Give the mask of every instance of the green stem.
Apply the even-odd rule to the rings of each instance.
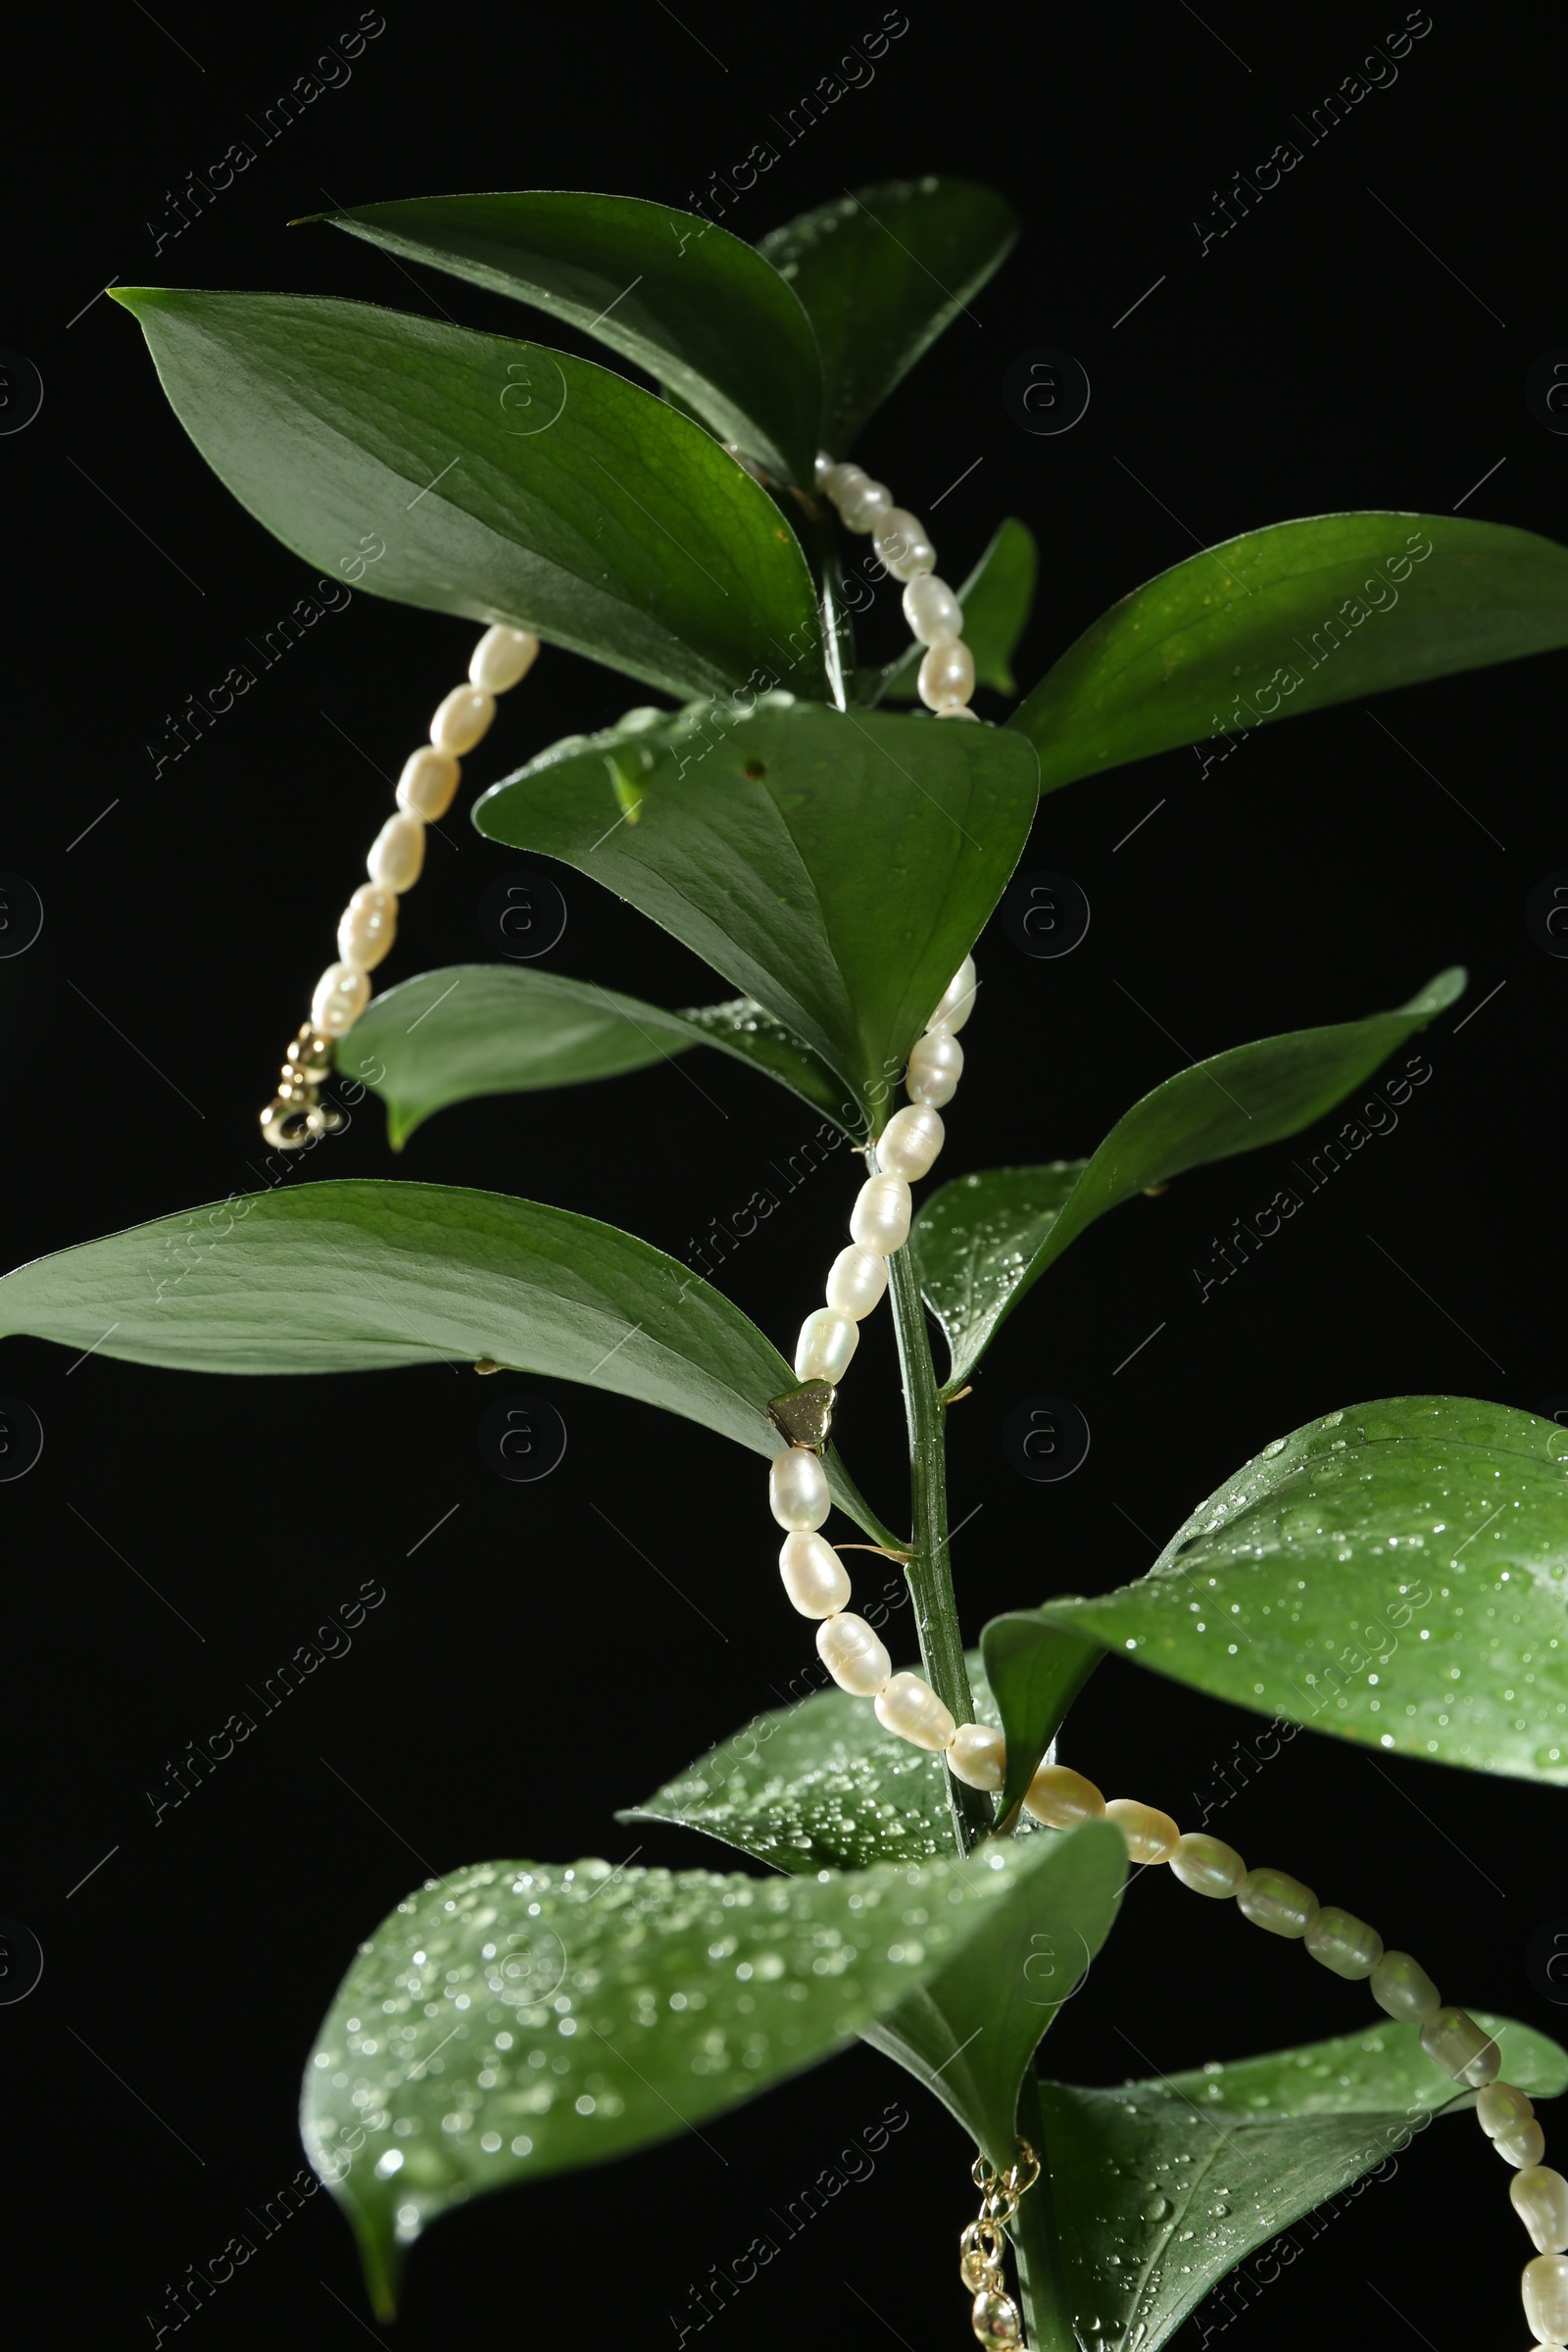
[[[926,1679],[958,1723],[973,1721],[973,1705],[951,1573],[946,1499],[944,1409],[940,1403],[919,1284],[910,1252],[906,1247],[889,1257],[890,1285],[908,1425],[913,1553],[905,1571],[914,1602],[916,1625]],[[984,1793],[960,1783],[949,1772],[946,1779],[954,1834],[960,1858],[993,1828],[993,1808]]]
[[[1018,2131],[1041,2159],[1042,2170],[1036,2184],[1023,2195],[1009,2232],[1016,2259],[1030,2352],[1077,2352],[1077,2341],[1045,2148],[1037,2079],[1032,2060],[1021,2084],[1017,2108]]]

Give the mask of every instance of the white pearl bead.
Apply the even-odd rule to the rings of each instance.
[[[1234,1897],[1247,1874],[1247,1865],[1236,1850],[1220,1839],[1199,1833],[1189,1833],[1180,1838],[1169,1857],[1169,1868],[1189,1889],[1215,1898]]]
[[[1489,2137],[1495,2138],[1534,2119],[1535,2112],[1533,2103],[1528,2094],[1505,2081],[1496,2080],[1483,2088],[1477,2097],[1476,2110],[1479,2123]]]
[[[1127,1843],[1130,1858],[1141,1866],[1168,1861],[1179,1839],[1179,1826],[1170,1816],[1138,1800],[1117,1799],[1106,1802],[1105,1817],[1119,1828]]]
[[[910,1671],[895,1674],[875,1698],[875,1714],[884,1729],[916,1745],[934,1751],[946,1750],[956,1736],[954,1716],[926,1682]]]
[[[1372,1972],[1369,1984],[1373,1997],[1385,2011],[1398,2022],[1424,2021],[1441,2007],[1441,1996],[1431,1979],[1409,1954],[1395,1950],[1386,1952]]]
[[[874,1250],[856,1244],[839,1251],[830,1268],[826,1285],[827,1304],[839,1312],[862,1320],[879,1303],[888,1287],[887,1259]]]
[[[830,466],[823,476],[821,486],[836,508],[853,489],[869,478],[861,467],[848,462]]]
[[[1522,2293],[1526,2319],[1539,2342],[1561,2345],[1568,2337],[1568,2258],[1561,2254],[1540,2254],[1523,2268]]]
[[[929,710],[940,710],[949,706],[968,704],[975,688],[975,672],[972,653],[960,638],[930,646],[919,666],[917,674],[917,687],[920,698]]]
[[[956,597],[947,583],[933,573],[924,573],[910,580],[902,599],[905,619],[912,635],[927,648],[960,639],[963,624],[961,608]]]
[[[471,685],[492,695],[510,690],[529,671],[539,652],[539,640],[531,633],[497,624],[485,631],[476,644],[469,663],[468,674]]]
[[[912,1200],[907,1182],[899,1176],[881,1174],[868,1178],[858,1192],[851,1213],[850,1226],[853,1241],[885,1256],[899,1250],[907,1240],[912,1211]]]
[[[854,1318],[826,1306],[809,1313],[803,1324],[795,1354],[796,1377],[802,1381],[822,1379],[836,1385],[843,1377],[858,1344],[858,1326]]]
[[[430,740],[435,749],[456,755],[466,754],[482,739],[494,719],[496,708],[494,695],[468,684],[452,689],[438,707],[430,724]]]
[[[1519,2171],[1510,2184],[1510,2200],[1529,2231],[1539,2253],[1561,2254],[1568,2250],[1568,2180],[1555,2170],[1536,2164]]]
[[[1515,2127],[1493,2139],[1491,2143],[1497,2154],[1514,2169],[1539,2165],[1544,2153],[1544,2135],[1540,2122],[1532,2120]]]
[[[892,494],[884,484],[864,477],[842,494],[837,502],[844,526],[853,533],[865,536],[892,509]]]
[[[927,1104],[912,1104],[896,1111],[876,1143],[878,1163],[883,1171],[913,1181],[925,1177],[942,1150],[945,1137],[944,1123],[937,1109]]]
[[[813,462],[813,477],[817,488],[825,487],[826,477],[833,471],[835,462],[827,451],[818,451]]]
[[[791,1446],[774,1457],[769,1470],[769,1504],[776,1522],[787,1530],[815,1530],[822,1526],[832,1507],[827,1476],[819,1457],[807,1446]]]
[[[936,706],[933,714],[936,719],[959,719],[981,724],[979,714],[965,705],[957,703],[942,703]]]
[[[387,819],[372,845],[366,863],[371,883],[397,894],[405,893],[417,880],[423,864],[425,837],[424,825],[416,815],[402,813]]]
[[[1005,1774],[1005,1742],[1002,1731],[972,1723],[958,1725],[947,1752],[949,1766],[955,1777],[970,1787],[992,1792],[1002,1789]]]
[[[370,996],[370,983],[363,968],[349,961],[340,961],[328,966],[318,982],[312,1001],[312,1020],[315,1027],[327,1036],[339,1037],[350,1029],[363,1011]]]
[[[458,759],[428,744],[414,753],[405,763],[398,781],[395,795],[399,808],[424,821],[436,821],[447,812],[458,789],[462,771]]]
[[[1064,1766],[1043,1764],[1037,1771],[1024,1797],[1025,1809],[1035,1818],[1055,1829],[1067,1829],[1082,1822],[1103,1818],[1106,1803],[1100,1789],[1083,1776]]]
[[[873,548],[892,576],[905,583],[934,571],[937,555],[919,520],[908,511],[894,507],[873,525]]]
[[[1496,2044],[1467,2013],[1455,2006],[1441,2007],[1422,2025],[1421,2047],[1431,2061],[1455,2080],[1477,2089],[1496,2076],[1501,2058]]]
[[[1250,1870],[1237,1894],[1238,1906],[1249,1921],[1271,1933],[1290,1938],[1301,1937],[1314,1921],[1320,1907],[1314,1892],[1306,1885],[1280,1871],[1264,1867]]]
[[[1305,1932],[1304,1946],[1311,1956],[1335,1974],[1351,1982],[1369,1977],[1383,1956],[1383,1939],[1376,1930],[1340,1908],[1324,1906]]]
[[[396,934],[397,899],[392,891],[368,883],[356,889],[340,920],[337,933],[338,954],[341,958],[367,972],[375,968],[389,952]]]
[[[842,1611],[851,1597],[851,1581],[836,1550],[817,1533],[797,1529],[788,1534],[779,1553],[779,1566],[787,1596],[798,1612],[808,1617],[826,1619]]]
[[[911,1051],[904,1084],[911,1101],[937,1107],[945,1106],[956,1093],[964,1063],[963,1050],[949,1028],[927,1030]]]
[[[818,1628],[816,1645],[819,1656],[837,1685],[857,1696],[875,1696],[887,1684],[892,1673],[889,1653],[870,1626],[858,1615],[846,1612],[826,1618]]]
[[[942,1029],[955,1036],[964,1025],[974,1009],[977,976],[974,958],[971,955],[966,956],[925,1025],[927,1032]]]

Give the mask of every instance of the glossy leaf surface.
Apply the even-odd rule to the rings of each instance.
[[[747,716],[698,707],[674,715],[641,711],[592,739],[569,738],[484,795],[473,812],[479,830],[514,847],[559,857],[638,906],[771,1012],[837,1072],[879,1128],[912,1044],[993,907],[1026,839],[1035,798],[1033,762],[1022,740],[1003,730],[878,713],[840,712],[767,694]]]
[[[1006,1771],[998,1805],[998,1819],[1004,1822],[1020,1800],[1075,1697],[1102,1655],[1088,1639],[1072,1636],[1033,1611],[1017,1611],[994,1618],[982,1631],[982,1649],[988,1681],[1006,1739]]]
[[[762,239],[759,250],[797,294],[815,331],[825,380],[821,442],[837,458],[848,458],[863,424],[933,341],[962,312],[1005,257],[1017,235],[1017,219],[995,191],[958,179],[928,177],[866,187],[799,217]]]
[[[1303,518],[1246,533],[1186,560],[1121,599],[1049,669],[1009,722],[1029,736],[1041,753],[1043,792],[1154,753],[1366,695],[1568,644],[1568,548],[1519,528],[1466,518],[1396,512],[1357,512]]]
[[[482,964],[443,969],[407,981],[377,997],[336,1053],[339,1071],[362,1079],[386,1102],[390,1141],[399,1150],[421,1123],[441,1108],[478,1097],[573,1085],[613,1076],[662,1060],[671,1063],[697,1044],[712,1045],[790,1087],[815,1109],[834,1115],[844,1089],[820,1060],[797,1046],[761,1009],[746,1000],[675,1013],[586,982],[517,964]],[[702,1090],[701,1080],[681,1072],[676,1086]]]
[[[817,1880],[614,1867],[596,1859],[567,1868],[510,1862],[483,1863],[427,1883],[390,1914],[361,1950],[332,2002],[305,2076],[302,2126],[311,2160],[351,2214],[378,2311],[389,2313],[403,2248],[434,2218],[467,2196],[597,2163],[693,2129],[829,2055],[948,1962],[982,1947],[994,1921],[1011,1921],[1015,1888],[1038,1881],[1039,1856],[1028,1842],[939,1866],[879,1868]]]
[[[1359,1084],[1398,1046],[1460,996],[1466,975],[1458,968],[1441,974],[1406,1006],[1362,1020],[1293,1033],[1229,1050],[1181,1070],[1132,1106],[1088,1162],[1057,1162],[1044,1167],[988,1171],[956,1180],[933,1195],[917,1217],[912,1234],[925,1295],[944,1329],[952,1356],[950,1385],[960,1385],[1018,1299],[1090,1223],[1135,1194],[1193,1168],[1277,1142],[1310,1124]]]
[[[1144,1579],[1103,1597],[1048,1604],[1047,1616],[1133,1660],[1246,1707],[1398,1753],[1568,1785],[1568,1437],[1555,1423],[1484,1400],[1418,1396],[1388,1399],[1332,1413],[1271,1444],[1194,1513]]]
[[[1302,2047],[1101,2090],[1041,2082],[1040,2092],[1057,2215],[1077,2307],[1099,2319],[1104,2342],[1156,2351],[1222,2277],[1262,2246],[1270,2253],[1251,2267],[1242,2303],[1276,2283],[1303,2253],[1309,2262],[1296,2294],[1311,2290],[1310,2242],[1331,2218],[1293,2231],[1292,2225],[1385,2164],[1393,2166],[1437,2113],[1466,2114],[1475,2101],[1440,2075],[1420,2049],[1419,2028],[1382,2021],[1362,2031]],[[1506,2078],[1538,2098],[1557,2095],[1568,2082],[1568,2058],[1554,2042],[1526,2026],[1476,2011],[1477,2021],[1501,2041]],[[1294,2299],[1288,2285],[1275,2315],[1288,2330]]]
[[[564,319],[675,389],[713,429],[804,486],[810,486],[821,397],[820,369],[812,330],[794,293],[753,248],[714,222],[643,199],[603,194],[532,191],[435,197],[351,208],[319,217],[405,259],[433,265],[488,290],[516,298]]]
[[[964,639],[974,659],[977,683],[1010,696],[1016,689],[1010,662],[1032,608],[1038,569],[1038,550],[1032,533],[1022,521],[1009,517],[1003,522],[981,558],[957,592],[964,618]],[[862,673],[866,702],[911,703],[917,699],[917,674],[924,648],[913,641],[901,657],[881,670]]]
[[[72,1348],[165,1367],[234,1373],[332,1372],[492,1357],[503,1367],[580,1382],[664,1407],[770,1457],[777,1449],[764,1402],[792,1381],[790,1367],[740,1309],[681,1263],[623,1231],[568,1211],[483,1191],[357,1178],[246,1197],[156,1221],[33,1261],[0,1280],[0,1333],[28,1333]],[[878,1533],[840,1466],[830,1460],[836,1493],[853,1517]]]
[[[815,1690],[789,1705],[760,1713],[619,1819],[628,1822],[655,1820],[690,1827],[789,1874],[938,1860],[953,1853],[952,1822],[942,1760],[884,1731],[866,1701],[832,1687]],[[913,1626],[889,1619],[889,1600],[872,1597],[865,1555],[852,1554],[861,1609],[878,1629],[897,1662],[918,1665]],[[966,1657],[976,1721],[995,1727],[1000,1720],[977,1650]],[[904,1595],[903,1576],[890,1561],[881,1591],[897,1605]]]
[[[475,620],[521,626],[676,695],[728,691],[763,661],[796,693],[826,695],[814,592],[801,547],[767,495],[707,433],[620,375],[564,353],[369,306],[322,299],[115,289],[142,325],[171,404],[203,455],[244,507],[331,582]]]
[[[1018,2090],[1037,2045],[1085,1976],[1113,1924],[1127,1870],[1127,1847],[1118,1830],[1106,1823],[1091,1823],[1064,1834],[1048,1832],[1022,1841],[991,1840],[976,1850],[980,1858],[1001,1851],[1025,1858],[1017,1868],[1016,1891],[962,1955],[930,1975],[893,2010],[862,2030],[866,2039],[902,2064],[946,2105],[995,2164],[1008,2165],[1015,2156]]]

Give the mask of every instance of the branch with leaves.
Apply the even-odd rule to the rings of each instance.
[[[952,2110],[975,2141],[987,2202],[963,2278],[989,2280],[1010,2230],[1035,2342],[1060,2352],[1091,2338],[1152,2352],[1239,2261],[1478,2089],[1538,2249],[1525,2291],[1538,2334],[1568,2316],[1568,2249],[1530,2104],[1568,2085],[1568,2056],[1519,2023],[1474,2021],[1508,2081],[1462,2036],[1433,2072],[1444,2034],[1373,1932],[1210,1855],[1216,1891],[1346,1975],[1369,1976],[1390,2019],[1378,2032],[1106,2093],[1039,2078],[1042,2037],[1116,1922],[1129,1858],[1181,1850],[1054,1759],[1068,1707],[1106,1653],[1325,1735],[1521,1779],[1568,1782],[1568,1494],[1555,1425],[1484,1401],[1416,1396],[1348,1407],[1271,1445],[1197,1511],[1135,1585],[1000,1616],[967,1652],[947,1570],[942,1423],[998,1330],[1088,1225],[1149,1187],[1308,1127],[1457,998],[1464,974],[1445,972],[1397,1010],[1230,1048],[1134,1102],[1093,1154],[968,1173],[935,1191],[890,1263],[912,1448],[909,1505],[868,1501],[831,1444],[822,1456],[832,1506],[908,1574],[926,1672],[997,1734],[998,1788],[982,1796],[841,1689],[754,1719],[625,1816],[688,1826],[764,1868],[727,1872],[493,1860],[424,1884],[371,1933],[334,1997],[305,2078],[305,2140],[356,2229],[376,2311],[390,2315],[407,2247],[458,2201],[651,2146],[865,2037]],[[729,995],[678,1011],[527,967],[480,965],[397,981],[337,1041],[336,1070],[381,1095],[394,1147],[457,1102],[593,1082],[704,1049],[735,1056],[873,1153],[926,1021],[997,908],[1046,792],[1131,760],[1374,692],[1568,644],[1568,550],[1499,524],[1393,512],[1328,514],[1242,534],[1141,586],[1079,636],[1004,722],[947,726],[910,711],[918,650],[881,666],[856,660],[857,571],[847,578],[817,454],[854,448],[880,404],[1004,260],[1016,232],[1001,197],[937,178],[862,190],[748,247],[717,225],[634,198],[539,193],[418,200],[325,215],[337,228],[564,319],[656,379],[660,393],[562,351],[343,301],[123,288],[180,420],[238,500],[301,557],[376,594],[573,649],[674,702],[543,751],[477,803],[482,834],[590,874],[706,961]],[[457,1359],[597,1384],[773,1456],[792,1366],[718,1288],[632,1235],[563,1208],[459,1188],[365,1179],[240,1199],[69,1249],[0,1282],[0,1327],[153,1366],[287,1375]],[[1007,518],[957,596],[979,687],[1007,697],[1037,564],[1027,525]],[[1223,2227],[1192,2231],[1199,2156],[1217,2132],[1235,2188]],[[1420,1637],[1363,1652],[1345,1630],[1420,1615]],[[978,2294],[981,2341],[1016,2343],[1004,2319]],[[947,1339],[946,1382],[931,1363],[924,1305]]]

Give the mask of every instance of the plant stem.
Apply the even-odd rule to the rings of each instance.
[[[973,1721],[973,1705],[951,1574],[946,1500],[944,1410],[940,1404],[918,1280],[907,1246],[889,1257],[890,1285],[908,1425],[913,1555],[905,1570],[913,1600],[922,1660],[927,1680],[958,1723]],[[963,1857],[993,1826],[992,1806],[982,1791],[968,1788],[949,1772],[946,1777],[952,1822],[958,1854]]]
[[[1041,2159],[1042,2171],[1034,2186],[1023,2195],[1009,2232],[1018,2269],[1030,2352],[1077,2352],[1077,2341],[1045,2148],[1037,2079],[1032,2060],[1020,2087],[1017,2111],[1018,2130]]]

